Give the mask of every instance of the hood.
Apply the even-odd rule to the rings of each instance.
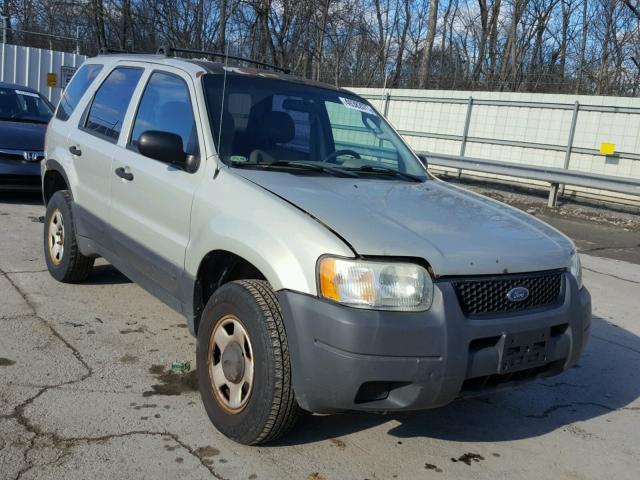
[[[574,247],[570,240],[552,227],[521,211],[501,203],[433,179],[420,183],[386,180],[294,175],[288,173],[233,169],[236,173],[302,209],[336,232],[361,256],[387,256],[424,258],[437,276],[515,273],[538,271],[565,267]]]
[[[0,148],[5,149],[33,151],[44,151],[44,139],[47,125],[38,123],[17,122],[5,121],[0,121]]]

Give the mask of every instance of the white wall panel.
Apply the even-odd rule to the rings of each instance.
[[[536,165],[563,167],[575,101],[579,102],[573,148],[599,150],[601,143],[614,143],[616,152],[615,156],[604,156],[595,151],[587,153],[572,151],[568,169],[625,177],[640,178],[640,98],[498,92],[445,91],[431,90],[352,88],[351,90],[365,97],[389,95],[388,113],[387,117],[415,149],[445,154],[459,154],[469,97],[473,97],[473,101],[528,102],[535,105],[519,106],[507,103],[496,105],[473,104],[465,156]],[[561,151],[520,145],[494,145],[492,140],[538,144],[562,147]],[[419,132],[426,136],[451,135],[457,136],[459,140],[446,140],[413,135],[409,132]],[[385,99],[376,99],[376,106],[383,112]],[[589,111],[589,107],[606,107],[607,112]],[[549,104],[560,104],[565,108],[549,108]],[[455,99],[458,103],[448,103],[446,99]],[[411,97],[410,101],[401,98]]]
[[[62,66],[79,67],[87,56],[63,52],[6,44],[0,44],[0,81],[33,87],[46,97],[55,105],[58,101],[63,90],[61,68]],[[47,76],[50,72],[57,75],[57,87],[49,87],[47,83]]]

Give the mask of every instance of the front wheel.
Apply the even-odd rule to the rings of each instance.
[[[84,256],[79,250],[76,240],[76,234],[72,214],[72,195],[67,189],[54,193],[47,205],[44,226],[44,251],[47,267],[51,275],[57,280],[63,282],[78,282],[86,279],[91,271],[95,259]]]
[[[284,434],[294,425],[300,410],[296,402],[292,385],[289,352],[281,312],[275,294],[267,282],[260,280],[242,280],[228,283],[219,288],[209,300],[203,312],[198,330],[197,349],[197,372],[200,392],[207,414],[216,428],[230,438],[240,443],[251,445],[269,442]]]

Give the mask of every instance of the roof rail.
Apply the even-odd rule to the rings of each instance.
[[[106,47],[101,47],[98,52],[99,55],[118,54],[148,54],[151,52],[146,52],[122,49]]]
[[[234,60],[241,61],[254,65],[272,69],[287,74],[291,73],[290,69],[263,62],[258,61],[239,56],[229,55],[224,53],[193,49],[171,47],[169,46],[162,46],[157,50],[157,54],[168,56],[173,56],[174,53],[180,53],[201,54],[205,56],[221,58],[226,58]]]

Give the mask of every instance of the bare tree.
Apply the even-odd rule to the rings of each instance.
[[[20,0],[4,0],[1,11],[9,20],[8,41],[38,47],[74,51],[79,45],[83,54],[95,54],[99,47],[107,46],[153,52],[162,44],[223,51],[293,68],[298,74],[344,86],[387,86],[411,88],[446,88],[639,95],[640,21],[638,0]]]
[[[429,18],[427,36],[425,42],[419,74],[419,85],[423,88],[427,88],[431,58],[436,32],[436,25],[438,9],[438,0],[430,0],[429,7]]]

